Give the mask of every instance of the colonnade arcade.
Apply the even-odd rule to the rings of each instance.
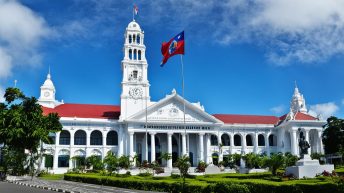
[[[265,153],[270,155],[270,151],[275,152],[277,151],[277,134],[269,132],[263,133],[247,133],[240,132],[234,133],[224,132],[220,132],[212,130],[206,131],[186,131],[182,130],[150,131],[142,131],[129,130],[129,154],[132,158],[136,155],[140,162],[146,160],[150,162],[155,161],[159,162],[159,163],[171,168],[173,163],[174,163],[180,155],[188,155],[190,159],[190,163],[194,166],[200,161],[204,161],[207,163],[213,163],[214,161],[215,153],[219,157],[219,161],[223,160],[223,156],[236,153],[240,154],[253,152],[259,154]],[[160,156],[164,153],[172,154],[172,159],[167,161],[161,159]]]
[[[45,153],[46,155],[43,162],[46,167],[57,169],[58,168],[71,168],[75,167],[77,163],[70,158],[77,157],[85,158],[93,155],[98,156],[102,159],[105,157],[107,152],[111,151],[119,154],[118,150],[119,140],[118,130],[112,129],[105,129],[101,130],[86,128],[79,129],[75,129],[65,128],[61,132],[53,133],[50,136],[52,143],[44,145]]]

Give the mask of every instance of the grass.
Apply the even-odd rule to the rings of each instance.
[[[39,177],[40,179],[49,180],[63,180],[64,176],[64,174],[45,174]]]
[[[204,184],[205,185],[220,182],[230,182],[247,183],[256,182],[256,183],[281,185],[284,184],[295,184],[304,183],[308,184],[327,183],[331,181],[331,179],[322,177],[321,178],[305,179],[295,180],[279,181],[273,180],[277,177],[273,177],[271,173],[265,172],[267,173],[251,174],[222,174],[210,175],[198,176],[191,178],[187,178],[185,182],[190,183]],[[103,176],[97,173],[89,173],[87,174],[79,174],[77,175],[92,176],[96,176],[114,179],[123,179],[145,181],[149,181],[153,180],[155,181],[171,183],[180,182],[182,178],[168,177],[154,177],[148,176],[150,177],[130,176],[125,177],[109,176]]]

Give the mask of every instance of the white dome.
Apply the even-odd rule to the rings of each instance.
[[[50,73],[49,75],[48,73],[47,78],[42,86],[46,88],[54,88],[54,85],[51,79]]]
[[[134,21],[133,21],[129,23],[127,28],[131,30],[136,30],[141,31],[141,29],[138,23]]]

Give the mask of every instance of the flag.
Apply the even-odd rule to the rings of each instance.
[[[183,31],[177,35],[168,42],[167,43],[165,42],[162,43],[161,52],[163,56],[163,61],[162,59],[161,66],[162,66],[166,63],[169,58],[173,56],[179,54],[183,54],[184,56],[184,31]]]
[[[134,11],[135,15],[139,15],[138,14],[139,9],[138,8],[135,4],[134,6]]]

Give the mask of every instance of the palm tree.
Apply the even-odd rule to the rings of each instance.
[[[186,155],[181,156],[183,157],[179,157],[176,163],[177,168],[180,170],[180,174],[183,180],[182,186],[184,190],[185,184],[185,179],[188,173],[188,170],[190,166],[189,157]]]
[[[163,152],[159,158],[160,159],[167,161],[166,162],[171,159],[172,159],[172,155],[170,153],[166,152],[164,152],[164,154]]]

